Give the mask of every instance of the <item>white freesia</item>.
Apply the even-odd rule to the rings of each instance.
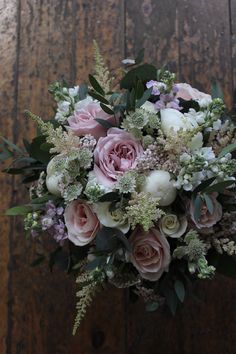
[[[160,230],[162,234],[166,236],[166,237],[177,238],[181,237],[185,232],[187,228],[187,220],[185,216],[179,217],[177,215],[173,214],[165,214],[161,219],[159,223]]]
[[[176,189],[174,186],[174,182],[171,178],[169,172],[161,170],[155,170],[157,171],[152,171],[146,179],[146,180],[143,187],[143,191],[149,193],[151,193],[153,197],[155,197],[160,198],[159,203],[160,206],[166,206],[171,204],[175,200],[177,192],[176,193]]]
[[[130,226],[127,220],[127,219],[124,218],[124,214],[121,209],[116,209],[110,212],[110,208],[111,202],[100,202],[95,204],[94,209],[95,212],[101,224],[107,227],[113,228],[117,228],[118,229],[124,233],[128,233]]]
[[[61,192],[59,186],[60,180],[61,182],[62,175],[56,171],[56,165],[59,160],[63,158],[63,156],[59,155],[58,155],[53,158],[52,158],[47,167],[46,185],[49,192],[54,195],[59,196],[61,196]]]

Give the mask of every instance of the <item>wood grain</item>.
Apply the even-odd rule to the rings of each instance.
[[[232,76],[231,56],[230,35],[230,22],[229,5],[228,0],[206,1],[202,0],[198,1],[178,0],[179,26],[179,50],[180,70],[179,68],[180,79],[185,82],[189,82],[194,86],[206,92],[211,92],[211,84],[215,82],[219,85],[224,93],[225,102],[230,108],[232,105],[232,93],[233,89]]]
[[[1,47],[5,49],[0,51],[0,73],[1,78],[0,83],[0,135],[13,139],[14,134],[13,129],[16,116],[16,106],[15,102],[17,93],[16,89],[17,75],[17,53],[18,13],[18,6],[17,1],[7,2],[9,1],[0,1],[0,37]],[[0,352],[4,354],[6,351],[8,330],[10,325],[10,321],[8,321],[8,302],[11,301],[9,295],[8,286],[10,279],[9,255],[10,250],[9,243],[9,237],[13,231],[13,227],[12,220],[4,216],[5,211],[8,207],[12,200],[12,185],[13,181],[12,177],[5,178],[4,174],[0,174],[1,197],[0,218],[0,248],[1,252],[0,261],[0,278],[1,282],[0,291],[0,311],[1,315],[0,332]]]
[[[36,128],[22,116],[26,107],[45,118],[52,117],[52,100],[46,89],[50,83],[63,77],[73,84],[85,81],[88,73],[92,70],[93,61],[92,40],[96,39],[109,66],[114,70],[124,57],[134,57],[141,48],[145,48],[145,58],[159,66],[165,65],[171,70],[176,71],[180,80],[188,81],[200,89],[209,92],[211,80],[219,83],[224,93],[228,107],[232,106],[232,91],[236,84],[236,43],[235,22],[236,0],[195,1],[191,0],[107,0],[103,1],[93,0],[10,0],[0,0],[0,70],[0,111],[1,133],[19,144],[23,137],[33,136]],[[59,270],[50,273],[46,265],[33,270],[29,265],[34,258],[35,247],[33,242],[25,240],[22,223],[1,217],[0,260],[0,311],[1,315],[0,334],[0,354],[90,354],[98,353],[117,354],[150,354],[155,353],[178,354],[223,354],[235,354],[235,306],[236,284],[232,281],[219,276],[215,281],[199,283],[196,287],[197,299],[189,299],[183,309],[173,318],[162,310],[154,314],[146,314],[141,300],[136,304],[127,304],[127,293],[114,289],[99,294],[75,337],[70,336],[74,318],[75,294],[74,280]],[[27,199],[28,190],[19,187],[19,181],[0,175],[2,209],[11,203],[21,203]],[[48,240],[45,247],[50,248],[53,241]]]

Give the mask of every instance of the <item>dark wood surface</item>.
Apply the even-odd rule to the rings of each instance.
[[[0,0],[0,133],[19,144],[24,136],[33,136],[35,127],[24,119],[22,112],[27,108],[46,118],[52,113],[50,96],[47,92],[48,83],[63,77],[73,83],[81,83],[92,68],[93,59],[92,40],[96,39],[110,67],[114,70],[124,57],[132,57],[144,46],[146,59],[160,65],[166,65],[177,72],[179,81],[188,81],[202,90],[209,91],[211,82],[218,82],[222,88],[229,108],[233,106],[233,91],[236,86],[236,0],[45,0]],[[196,287],[196,297],[190,299],[174,318],[162,310],[154,314],[146,313],[141,302],[134,305],[129,303],[126,291],[113,289],[99,294],[76,336],[72,338],[71,331],[73,323],[75,301],[73,280],[58,270],[52,273],[44,266],[34,269],[28,266],[34,258],[34,243],[25,239],[21,221],[1,217],[0,237],[0,354],[7,354],[199,354],[234,354],[236,350],[236,333],[235,314],[236,282],[219,276],[215,280],[199,283]],[[22,202],[27,196],[26,190],[19,187],[19,180],[1,175],[1,214],[8,205]]]

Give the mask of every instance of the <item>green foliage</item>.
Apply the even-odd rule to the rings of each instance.
[[[27,215],[28,213],[32,211],[32,206],[27,205],[24,205],[20,206],[16,206],[11,208],[6,211],[6,215],[11,216],[23,215]]]
[[[231,144],[222,149],[218,156],[218,158],[222,158],[223,157],[227,154],[233,152],[235,149],[236,151],[236,143],[232,143],[234,144]]]

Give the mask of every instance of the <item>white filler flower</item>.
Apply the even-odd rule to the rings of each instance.
[[[61,182],[62,175],[56,171],[56,165],[61,157],[60,155],[57,155],[50,161],[47,167],[46,185],[49,192],[54,195],[59,196],[61,196],[61,192],[59,186],[60,180]]]

